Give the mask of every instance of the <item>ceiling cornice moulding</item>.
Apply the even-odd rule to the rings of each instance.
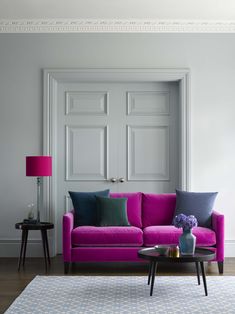
[[[235,33],[235,20],[230,21],[194,20],[158,20],[136,19],[17,19],[13,20],[7,19],[0,19],[0,33]]]

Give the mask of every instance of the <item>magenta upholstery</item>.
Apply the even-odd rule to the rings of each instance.
[[[216,211],[213,211],[212,216],[212,229],[215,231],[216,235],[216,247],[217,249],[216,260],[220,262],[224,261],[224,215],[221,214]]]
[[[107,227],[81,226],[74,229],[74,212],[66,213],[63,217],[63,256],[65,264],[71,262],[120,261],[143,261],[137,257],[137,253],[141,248],[160,244],[178,244],[178,239],[183,230],[172,227],[172,222],[174,213],[176,198],[175,194],[119,193],[114,193],[110,197],[128,197],[127,207],[129,223],[133,226],[127,227]],[[212,217],[212,229],[200,227],[193,228],[193,232],[197,238],[196,245],[210,248],[216,251],[216,260],[218,264],[224,262],[224,215],[213,210]]]
[[[149,226],[160,225],[168,225],[172,224],[172,221],[175,209],[176,201],[176,195],[174,194],[144,194],[143,192],[142,199],[142,220],[143,226],[144,228]]]
[[[126,262],[144,262],[144,260],[139,258],[138,259],[137,253],[140,249],[140,247],[76,247],[71,249],[71,262]]]
[[[72,231],[74,227],[74,212],[68,212],[70,213],[66,213],[63,217],[63,227],[62,231],[63,241],[63,255],[64,261],[71,261],[71,257],[72,241],[71,237]]]
[[[139,227],[140,228],[142,227],[141,212],[141,205],[142,193],[138,192],[136,193],[110,193],[110,197],[117,198],[127,198],[127,215],[129,223],[133,226]]]
[[[153,246],[157,244],[171,244],[178,245],[179,241],[179,238],[182,233],[182,230],[170,225],[166,226],[165,225],[161,226],[150,226],[143,229],[144,246]],[[196,246],[212,246],[216,244],[216,235],[214,231],[210,229],[202,227],[197,227],[193,228],[192,232],[196,237]]]
[[[128,226],[118,227],[120,226],[106,227],[84,226],[80,226],[73,229],[71,234],[72,238],[72,245],[75,246],[135,246],[143,246],[143,233],[141,229],[133,226]]]

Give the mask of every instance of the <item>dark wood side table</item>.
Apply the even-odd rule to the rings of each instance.
[[[215,257],[215,252],[209,249],[203,248],[196,248],[194,255],[181,255],[178,257],[171,257],[168,255],[162,255],[154,248],[146,248],[138,251],[138,257],[148,260],[150,263],[148,278],[148,286],[151,280],[150,296],[152,297],[156,271],[157,269],[157,264],[160,262],[183,263],[195,263],[197,273],[198,285],[200,285],[200,281],[199,264],[200,263],[201,270],[204,287],[206,297],[208,294],[206,281],[206,277],[204,267],[204,262],[213,260]]]
[[[31,230],[40,230],[41,232],[42,241],[44,254],[45,266],[47,272],[48,267],[50,264],[49,246],[48,243],[47,230],[52,229],[54,228],[54,224],[47,222],[40,222],[36,224],[33,224],[20,222],[15,224],[15,228],[18,229],[22,230],[21,247],[20,251],[20,255],[18,265],[18,271],[20,270],[21,264],[21,263],[25,264],[26,246],[27,248],[28,231]]]

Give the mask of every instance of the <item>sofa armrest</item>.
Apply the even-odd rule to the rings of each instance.
[[[215,231],[216,235],[216,241],[217,255],[216,257],[217,261],[224,261],[224,215],[216,211],[213,211],[212,214],[212,229]]]
[[[73,212],[69,212],[63,215],[63,256],[64,262],[70,262],[71,260],[71,250],[72,246],[71,239],[71,233],[74,227],[74,214]]]

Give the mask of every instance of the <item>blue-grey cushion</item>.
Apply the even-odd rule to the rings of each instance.
[[[197,218],[198,222],[198,226],[205,227],[211,227],[211,219],[214,202],[218,192],[191,192],[176,190],[176,207],[174,217],[179,214],[182,213],[186,215],[193,215]]]
[[[75,214],[75,218],[74,225],[77,226],[96,226],[98,223],[96,196],[110,197],[109,196],[109,190],[103,190],[105,191],[87,192],[75,192],[69,191],[70,196],[72,200],[73,205]]]

